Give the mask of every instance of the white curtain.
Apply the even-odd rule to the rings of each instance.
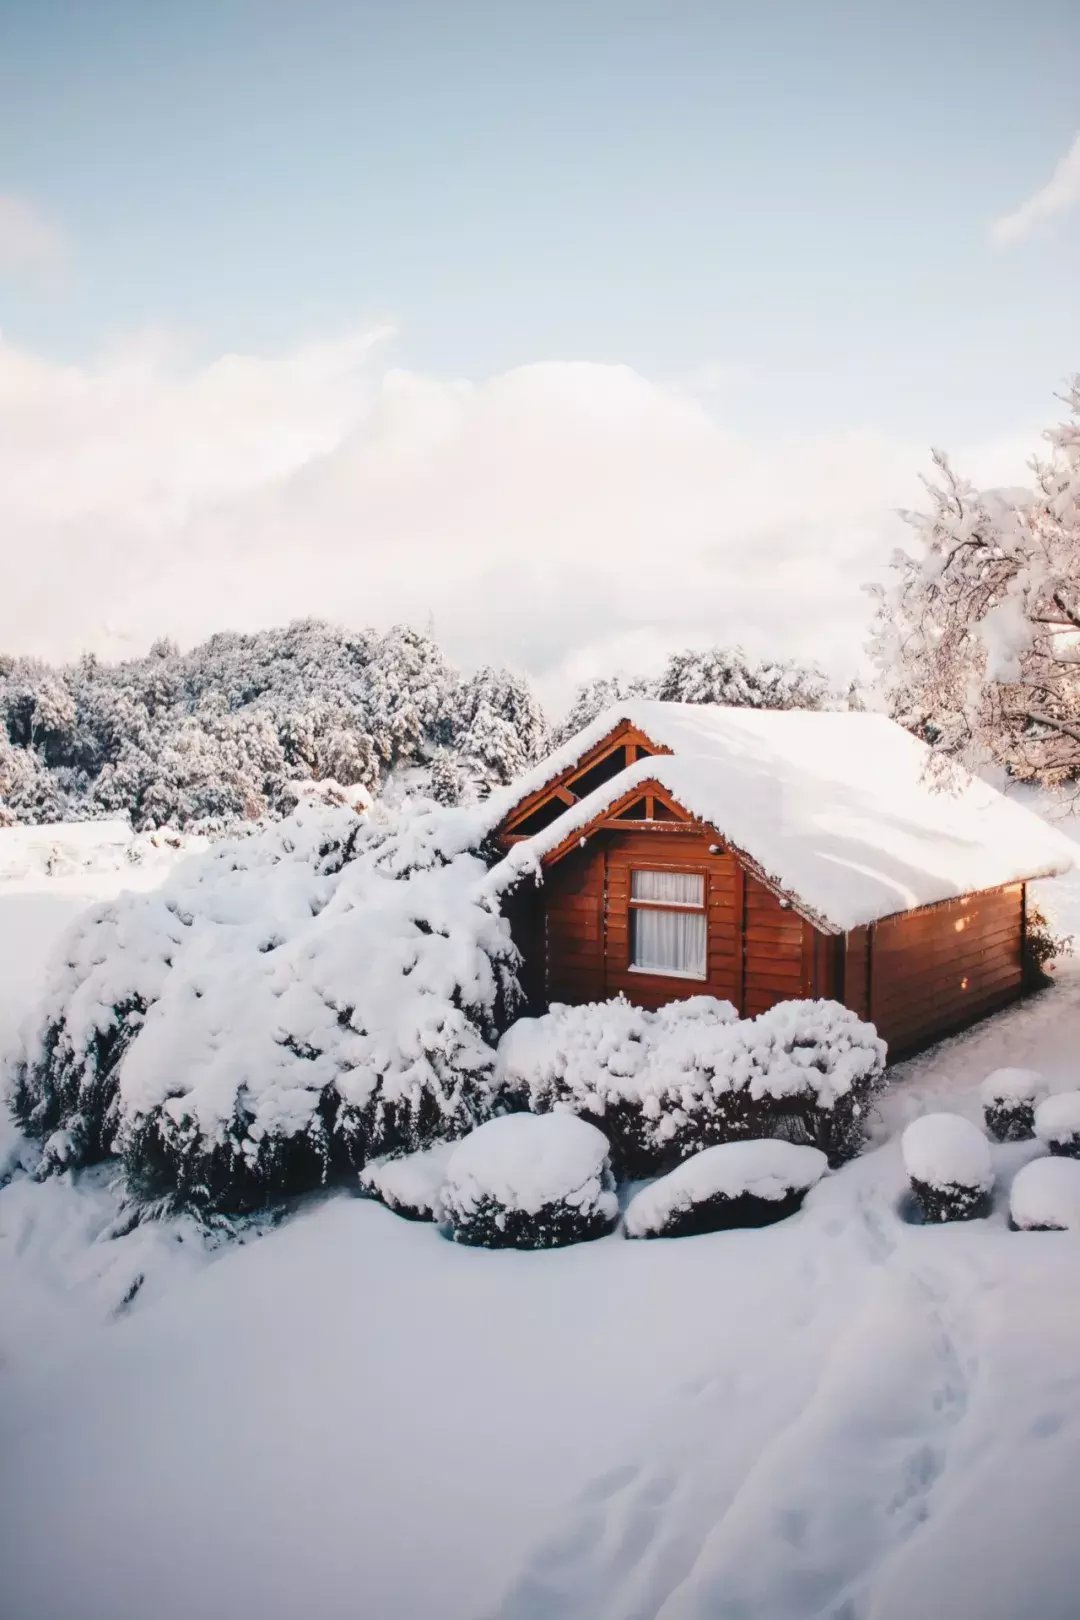
[[[706,978],[706,918],[703,910],[696,909],[704,906],[704,878],[701,874],[655,871],[633,871],[631,883],[631,898],[678,909],[654,909],[650,906],[634,907],[631,914],[632,966],[642,970],[702,979]]]
[[[704,877],[698,874],[662,871],[634,870],[631,876],[631,895],[633,899],[669,904],[702,907],[704,903]]]

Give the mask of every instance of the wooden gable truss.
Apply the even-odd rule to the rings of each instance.
[[[659,747],[629,722],[622,722],[570,767],[525,798],[504,818],[497,835],[501,843],[506,847],[549,826],[569,807],[640,759],[671,752],[668,748]]]

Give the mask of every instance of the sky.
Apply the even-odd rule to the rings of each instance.
[[[867,610],[859,584],[880,574],[935,443],[980,481],[1016,483],[1080,351],[1080,12],[1074,0],[954,0],[896,5],[780,0],[749,6],[699,0],[507,0],[476,3],[187,0],[187,4],[0,0],[0,648],[66,658],[85,647],[122,656],[166,631],[188,642],[225,624],[247,629],[309,611],[358,623],[428,622],[460,662],[510,661],[558,696],[587,673],[655,665],[673,645],[741,640],[755,651],[816,657],[839,672],[859,661]]]

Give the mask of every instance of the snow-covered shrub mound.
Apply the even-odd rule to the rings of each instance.
[[[596,1238],[613,1228],[618,1212],[607,1141],[600,1130],[571,1114],[561,1112],[542,1115],[514,1114],[492,1120],[473,1131],[453,1151],[441,1196],[442,1214],[448,1235],[458,1242],[492,1248],[544,1249]]]
[[[979,1218],[988,1212],[993,1175],[988,1141],[978,1128],[958,1115],[935,1113],[916,1119],[904,1132],[901,1145],[904,1165],[924,1218],[928,1223]]]
[[[821,1178],[827,1167],[826,1155],[814,1148],[776,1140],[731,1142],[699,1152],[634,1196],[627,1207],[625,1222],[626,1236],[635,1238],[686,1236],[733,1227],[759,1227],[784,1219],[798,1209],[807,1191]]]
[[[620,1172],[633,1177],[654,1174],[707,1147],[728,1141],[781,1135],[819,1146],[836,1162],[858,1151],[868,1106],[883,1083],[886,1048],[874,1029],[837,1003],[821,1001],[784,1002],[753,1020],[739,1020],[730,1004],[699,996],[649,1014],[622,999],[576,1007],[556,1007],[541,1018],[522,1020],[505,1035],[499,1047],[499,1077],[511,1104],[537,1111],[564,1108],[599,1125],[609,1137]]]
[[[432,810],[356,817],[351,811],[308,804],[281,823],[181,863],[157,892],[124,896],[88,911],[62,941],[15,1074],[14,1106],[23,1128],[55,1146],[45,1154],[73,1165],[118,1152],[131,1180],[147,1193],[225,1210],[248,1208],[274,1195],[303,1190],[376,1156],[409,1151],[464,1133],[493,1110],[493,1043],[517,1006],[516,951],[485,885],[486,865],[469,850],[475,824],[465,810]]]
[[[619,997],[606,1002],[576,1006],[556,1004],[542,1017],[521,1019],[500,1040],[497,1063],[498,1078],[507,1105],[540,1114],[559,1108],[600,1126],[611,1143],[613,1156],[621,1175],[647,1174],[655,1156],[643,1112],[639,1079],[649,1059],[655,1016]]]
[[[1047,1098],[1036,1107],[1034,1118],[1034,1131],[1039,1140],[1054,1154],[1080,1159],[1080,1090],[1059,1093]]]
[[[979,1089],[987,1127],[996,1139],[1003,1142],[1029,1139],[1034,1134],[1034,1116],[1036,1105],[1046,1097],[1047,1085],[1043,1076],[1037,1071],[1020,1068],[999,1068],[988,1075]]]
[[[360,1173],[360,1183],[363,1189],[390,1209],[408,1219],[430,1221],[440,1219],[441,1195],[451,1157],[457,1146],[457,1142],[439,1142],[430,1147],[410,1154],[373,1160]]]
[[[669,1031],[694,1025],[708,1027],[731,1024],[738,1021],[738,1012],[731,1002],[708,995],[697,995],[668,1003],[648,1015],[649,1026],[655,1031]]]
[[[749,1126],[763,1120],[769,1129],[742,1129],[737,1135],[781,1135],[819,1147],[834,1165],[854,1156],[862,1145],[868,1111],[885,1084],[886,1045],[873,1027],[841,1004],[831,1000],[792,1000],[780,1002],[754,1019],[738,1026],[747,1056],[738,1060],[727,1089],[735,1096],[745,1091],[753,1105]]]
[[[1010,1195],[1010,1217],[1012,1226],[1019,1230],[1039,1231],[1048,1230],[1080,1230],[1080,1164],[1070,1158],[1050,1157],[1036,1160],[1023,1167],[1014,1179]]]

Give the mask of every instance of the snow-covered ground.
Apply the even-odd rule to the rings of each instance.
[[[1080,1541],[1074,1532],[1080,1459],[1080,1234],[1009,1232],[1007,1188],[1036,1145],[994,1146],[995,1204],[990,1220],[936,1229],[907,1223],[898,1134],[913,1117],[940,1108],[979,1118],[978,1082],[1002,1065],[1040,1069],[1059,1087],[1075,1078],[1080,1041],[1080,967],[1072,963],[1054,990],[901,1068],[885,1101],[873,1151],[813,1188],[800,1215],[774,1228],[638,1244],[620,1235],[551,1253],[472,1251],[346,1192],[307,1201],[275,1230],[209,1250],[184,1222],[114,1233],[118,1202],[101,1171],[38,1185],[18,1173],[0,1192],[0,1608],[6,1620],[290,1620],[298,1614],[373,1620],[899,1620],[1074,1620],[1080,1608]],[[7,1040],[58,930],[84,901],[146,874],[140,869],[0,884],[0,1046]]]

